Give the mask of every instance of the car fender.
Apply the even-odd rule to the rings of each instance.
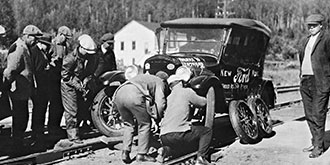
[[[125,82],[126,80],[125,76],[123,71],[110,71],[103,73],[99,78],[99,79],[103,85],[105,89],[105,93],[109,96],[113,94],[110,93],[114,92],[114,88],[115,89]]]
[[[228,112],[227,106],[225,100],[223,89],[221,84],[219,80],[216,76],[202,75],[198,75],[200,76],[193,77],[189,82],[190,87],[195,90],[198,95],[205,96],[210,86],[214,86],[215,87],[216,103],[216,107],[215,112],[218,113],[223,113]]]

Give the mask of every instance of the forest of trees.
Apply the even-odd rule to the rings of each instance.
[[[158,22],[183,17],[221,17],[226,16],[232,18],[249,18],[259,20],[268,26],[272,31],[272,36],[270,44],[269,53],[272,58],[277,58],[284,59],[293,58],[296,53],[297,42],[306,32],[304,21],[307,16],[312,13],[321,13],[325,16],[330,16],[330,5],[329,0],[224,0],[52,0],[1,0],[0,22],[8,31],[6,46],[13,42],[20,34],[23,28],[29,24],[33,24],[37,26],[44,32],[54,33],[59,26],[65,25],[74,30],[74,33],[86,33],[97,39],[103,34],[107,32],[114,33],[131,20],[147,21],[149,15],[151,15],[151,21]],[[326,17],[326,27],[329,27],[330,18]],[[224,15],[223,11],[227,11]]]

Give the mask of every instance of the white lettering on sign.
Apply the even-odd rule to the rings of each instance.
[[[204,63],[202,63],[204,62],[200,60],[202,59],[192,57],[190,58],[178,58],[182,64],[183,66],[192,67],[196,67],[204,69],[205,67]]]
[[[220,72],[220,76],[225,77],[230,77],[232,75],[232,71],[221,69]]]
[[[224,90],[225,89],[236,90],[236,89],[239,90],[246,90],[250,87],[248,85],[244,84],[240,84],[234,83],[236,84],[222,84]]]
[[[237,67],[237,73],[233,78],[233,82],[236,83],[247,83],[249,82],[250,74],[250,69],[248,68],[243,68],[239,67],[238,69]]]
[[[254,77],[258,77],[259,76],[259,72],[254,70],[252,70],[252,76]]]

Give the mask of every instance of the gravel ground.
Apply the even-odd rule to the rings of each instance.
[[[330,151],[328,151],[318,158],[314,159],[308,158],[308,153],[303,153],[302,148],[309,146],[311,137],[305,120],[303,118],[302,104],[296,104],[281,110],[271,112],[273,120],[280,124],[274,128],[275,135],[269,138],[265,138],[260,142],[256,144],[243,144],[238,140],[227,146],[220,148],[218,152],[212,155],[217,158],[214,163],[218,165],[279,165],[277,164],[286,165],[330,165]],[[120,159],[120,154],[121,142],[111,149],[108,148],[96,151],[92,154],[82,156],[58,163],[58,165],[71,165],[84,164],[88,165],[123,164]],[[326,127],[326,146],[330,146],[330,117],[328,117],[328,121]],[[148,164],[155,165],[160,163],[142,163],[148,165]],[[131,155],[132,158],[136,153],[132,152]],[[138,164],[137,162],[133,162],[132,165]]]

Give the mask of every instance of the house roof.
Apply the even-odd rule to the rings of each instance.
[[[271,32],[270,28],[265,25],[261,22],[256,20],[240,18],[222,18],[224,19],[218,18],[181,18],[179,19],[172,20],[166,21],[161,23],[161,27],[175,27],[179,28],[192,27],[198,28],[196,27],[204,28],[202,27],[216,28],[236,26],[240,26],[243,27],[257,30],[262,32],[269,36],[270,36]]]
[[[156,29],[160,27],[160,23],[149,22],[141,21],[137,21],[137,22],[151,30],[155,32]]]

